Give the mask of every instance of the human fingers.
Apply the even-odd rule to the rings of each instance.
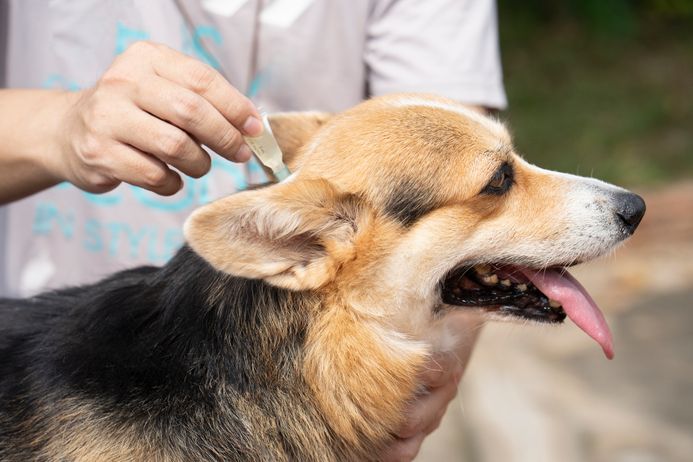
[[[410,438],[418,434],[423,432],[444,413],[450,401],[456,396],[458,383],[455,379],[451,378],[448,383],[437,388],[432,389],[427,393],[418,396],[412,404],[407,414],[404,425],[397,431],[396,436],[403,439]]]
[[[387,449],[380,460],[383,462],[408,462],[413,460],[417,455],[420,450],[422,444],[425,436],[422,432],[413,437],[405,439],[396,439]]]
[[[435,353],[426,363],[420,374],[420,379],[423,385],[429,388],[436,388],[444,385],[448,383],[453,379],[461,375],[465,366],[456,353],[454,352]]]
[[[116,122],[117,126],[116,133],[117,140],[134,147],[143,152],[151,155],[192,177],[199,178],[209,171],[211,164],[211,160],[207,152],[184,131],[177,127],[147,113],[139,110],[134,110],[129,112],[129,116]]]
[[[179,85],[157,76],[150,76],[144,79],[134,98],[134,102],[138,107],[160,119],[167,121],[191,135],[198,142],[204,144],[229,160],[238,161],[247,160],[250,154],[250,150],[243,140],[241,133],[206,99],[198,94]]]
[[[109,175],[116,179],[154,192],[166,196],[173,195],[181,189],[183,184],[180,175],[168,168],[166,164],[158,159],[145,153],[134,147],[118,143],[110,147],[105,167]]]
[[[226,80],[220,73],[210,66],[163,45],[149,44],[155,47],[156,52],[152,52],[152,59],[151,64],[156,74],[189,90],[201,96],[208,101],[233,125],[243,134],[251,136],[258,136],[262,131],[259,113],[252,102]]]

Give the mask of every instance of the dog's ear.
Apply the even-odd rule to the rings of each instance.
[[[295,290],[315,289],[332,280],[342,264],[354,257],[354,243],[358,229],[367,219],[367,208],[355,196],[339,193],[325,180],[296,180],[261,189],[242,192],[214,202],[195,211],[185,223],[185,236],[191,248],[219,271],[246,278],[262,279],[274,285]]]
[[[323,112],[288,112],[273,114],[269,116],[270,125],[284,156],[284,161],[292,172],[298,167],[298,155],[301,148],[308,143],[313,136],[332,116],[332,114]]]

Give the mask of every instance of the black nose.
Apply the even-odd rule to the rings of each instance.
[[[646,209],[646,205],[644,201],[639,195],[627,192],[622,193],[617,193],[615,200],[615,210],[617,215],[625,227],[629,234],[631,234],[635,231],[644,215]]]

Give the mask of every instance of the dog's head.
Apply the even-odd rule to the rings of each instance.
[[[287,181],[261,189],[242,192],[201,208],[190,217],[184,231],[191,247],[217,269],[240,277],[262,279],[271,284],[297,291],[316,291],[408,338],[435,343],[436,332],[430,328],[451,307],[474,306],[495,317],[560,323],[566,314],[601,345],[609,357],[612,353],[610,333],[594,301],[563,268],[604,254],[632,234],[646,210],[641,197],[594,179],[547,171],[526,163],[514,150],[510,136],[502,124],[446,99],[417,95],[395,95],[371,100],[337,116],[314,113],[278,114],[271,122],[293,174]]]

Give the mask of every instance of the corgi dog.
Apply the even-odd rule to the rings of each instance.
[[[197,209],[183,226],[187,243],[164,267],[142,267],[120,272],[96,284],[50,292],[27,299],[0,300],[0,461],[337,461],[374,459],[402,423],[405,408],[418,390],[417,373],[432,353],[454,350],[456,334],[446,321],[452,311],[468,310],[490,319],[561,323],[566,316],[597,341],[608,357],[613,355],[612,337],[598,306],[565,268],[607,253],[634,233],[646,209],[640,196],[597,180],[544,170],[526,162],[516,153],[505,125],[449,100],[427,95],[407,94],[374,98],[340,114],[292,113],[274,115],[270,123],[293,174],[285,181],[231,195]]]

